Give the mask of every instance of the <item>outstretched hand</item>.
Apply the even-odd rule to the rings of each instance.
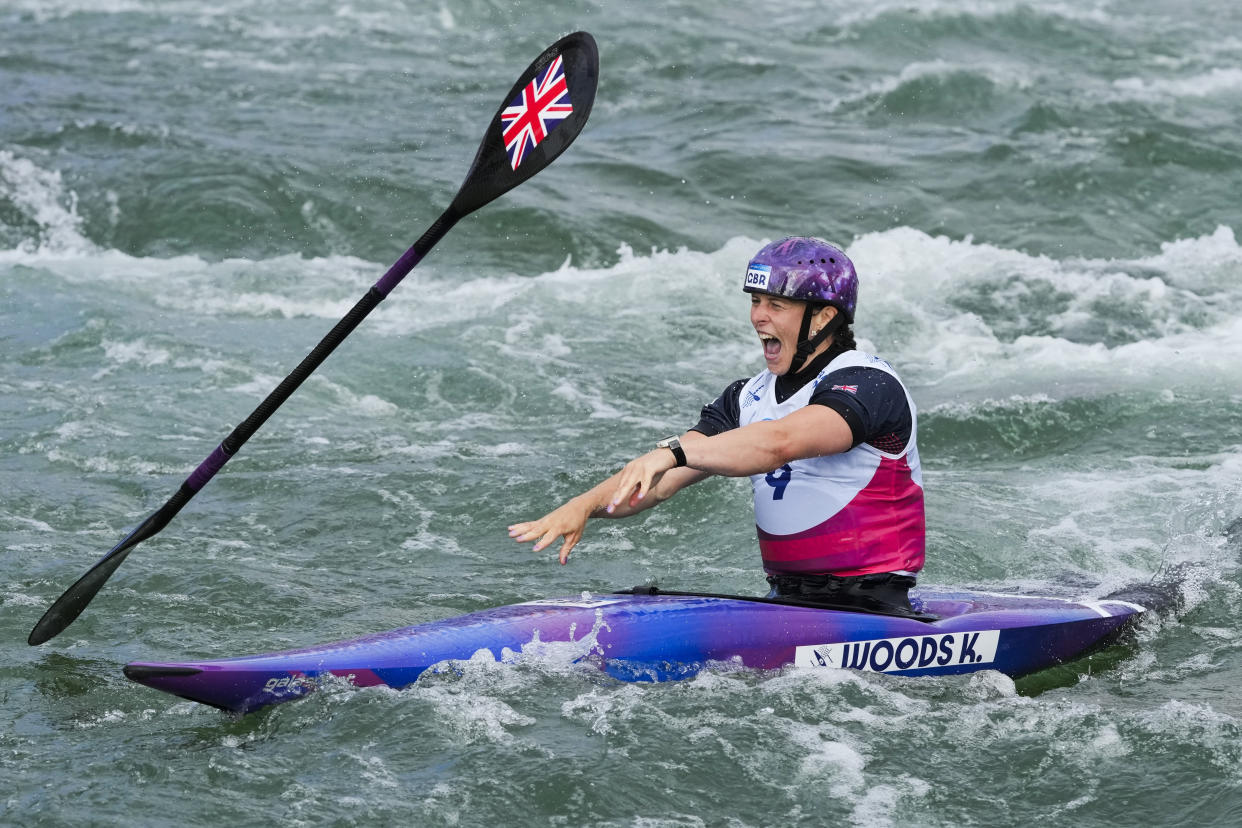
[[[525,543],[537,539],[532,551],[539,552],[560,538],[565,538],[559,554],[559,560],[562,565],[566,563],[570,552],[581,538],[592,510],[579,502],[580,498],[575,498],[537,520],[514,524],[508,527],[510,537],[519,542]]]
[[[675,457],[668,449],[658,449],[632,460],[617,474],[537,520],[518,523],[509,526],[509,535],[518,542],[536,541],[532,551],[539,552],[560,538],[564,539],[559,555],[560,564],[565,564],[571,551],[581,539],[590,516],[624,517],[652,506],[678,488],[701,478],[698,474],[688,475],[667,492],[658,497],[651,494],[667,471],[675,467]]]

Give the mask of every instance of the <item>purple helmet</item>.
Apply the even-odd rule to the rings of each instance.
[[[857,300],[858,280],[853,264],[840,248],[815,237],[788,237],[764,246],[752,259],[748,266],[743,288],[745,292],[770,294],[807,302],[831,304],[841,311],[847,323],[852,323]]]

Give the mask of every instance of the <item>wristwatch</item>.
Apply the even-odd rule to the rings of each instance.
[[[686,455],[680,443],[679,438],[675,436],[671,436],[656,443],[657,448],[667,448],[673,452],[676,462],[676,467],[683,467],[687,465],[687,460]]]

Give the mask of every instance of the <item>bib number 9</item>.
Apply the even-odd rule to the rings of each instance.
[[[792,476],[792,469],[790,465],[786,464],[770,473],[765,476],[765,481],[769,486],[773,487],[773,500],[778,501],[783,499],[785,489],[790,481]]]

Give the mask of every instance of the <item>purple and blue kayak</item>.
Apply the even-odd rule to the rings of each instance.
[[[910,593],[918,617],[818,608],[753,598],[675,593],[590,595],[530,601],[345,641],[274,653],[208,661],[130,663],[124,673],[137,682],[187,699],[242,714],[305,695],[330,676],[342,677],[358,686],[407,687],[425,672],[460,668],[455,663],[483,654],[504,662],[567,643],[571,659],[592,661],[613,677],[626,681],[661,681],[688,678],[718,662],[762,670],[793,666],[815,669],[849,669],[915,676],[940,676],[994,669],[1015,678],[1073,660],[1111,642],[1146,611],[1139,603],[1112,599],[1088,601],[975,592],[915,590]]]

